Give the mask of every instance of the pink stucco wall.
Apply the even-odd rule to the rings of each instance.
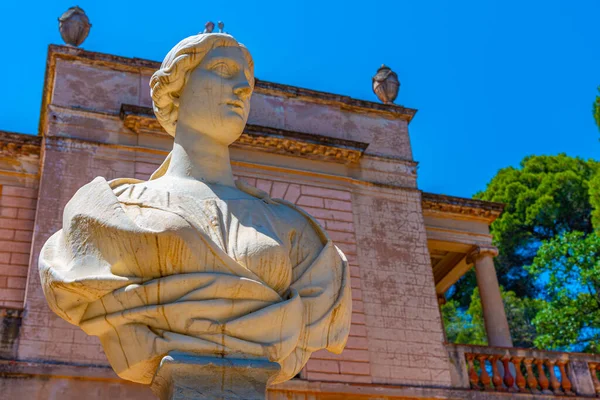
[[[282,197],[299,205],[319,220],[349,259],[354,310],[351,333],[346,350],[340,356],[321,351],[314,354],[302,374],[302,378],[311,381],[342,382],[362,384],[394,384],[444,387],[450,385],[449,369],[427,246],[419,192],[416,187],[407,120],[391,118],[304,97],[296,98],[259,91],[253,96],[250,123],[276,128],[370,143],[358,165],[337,165],[289,157],[263,157],[252,151],[238,151],[233,158],[235,175],[277,197]],[[171,144],[171,137],[139,134],[125,128],[118,115],[122,103],[149,106],[148,69],[132,69],[125,61],[108,66],[83,59],[57,59],[42,130],[44,136],[39,173],[39,188],[23,189],[14,184],[4,185],[0,200],[1,221],[7,221],[0,229],[0,305],[25,308],[14,360],[42,363],[106,366],[107,362],[97,339],[86,335],[50,312],[42,292],[37,271],[37,259],[43,243],[61,227],[63,207],[77,189],[97,176],[146,178],[162,162]],[[57,378],[54,386],[37,384],[41,390],[90,390],[95,383],[67,383]],[[98,389],[90,399],[112,398],[110,393],[134,393],[136,387],[124,386],[120,389]],[[0,383],[15,390],[11,379]],[[262,157],[269,167],[254,161]]]

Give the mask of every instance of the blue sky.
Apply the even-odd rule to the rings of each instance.
[[[161,60],[169,49],[182,38],[201,31],[207,20],[224,20],[227,31],[249,47],[255,59],[257,78],[347,95],[360,99],[377,100],[371,90],[371,77],[383,62],[398,73],[402,85],[396,103],[420,110],[409,127],[415,160],[419,161],[419,187],[427,191],[468,197],[482,189],[501,167],[518,164],[525,155],[566,153],[572,156],[600,159],[600,135],[591,115],[591,105],[600,81],[600,53],[597,29],[600,1],[445,1],[301,1],[245,2],[229,1],[82,0],[78,1],[54,1],[4,2],[0,19],[0,62],[3,72],[3,94],[0,98],[0,130],[37,133],[47,45],[62,43],[57,26],[57,17],[70,6],[77,4],[86,11],[94,26],[82,48],[125,56]]]

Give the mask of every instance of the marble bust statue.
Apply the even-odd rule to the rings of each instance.
[[[247,49],[226,33],[207,33],[185,38],[170,51],[150,82],[153,106],[157,119],[174,139],[173,150],[148,181],[125,178],[108,181],[99,176],[78,190],[64,209],[63,229],[51,236],[42,249],[39,260],[41,282],[50,308],[60,317],[99,338],[110,363],[120,378],[149,385],[163,356],[174,351],[219,358],[262,359],[279,364],[280,370],[270,383],[286,381],[299,372],[313,352],[322,348],[338,354],[343,350],[349,332],[351,312],[349,276],[346,259],[315,220],[291,203],[276,199],[233,178],[228,148],[242,133],[247,120],[254,83],[253,61]]]

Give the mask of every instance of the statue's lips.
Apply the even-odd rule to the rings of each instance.
[[[233,101],[227,101],[225,104],[229,106],[233,109],[242,113],[244,112],[244,103],[241,101],[231,100]]]

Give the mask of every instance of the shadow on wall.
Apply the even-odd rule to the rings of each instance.
[[[13,309],[0,309],[0,359],[15,359],[17,355],[19,331],[21,324],[23,310]]]

